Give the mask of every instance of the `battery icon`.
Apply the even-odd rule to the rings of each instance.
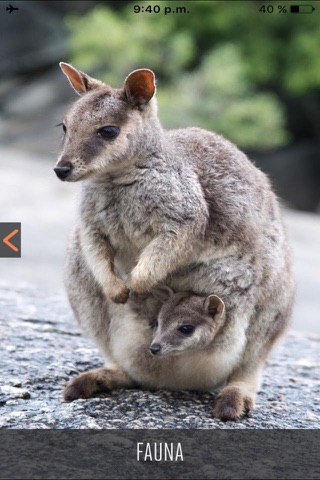
[[[308,14],[312,14],[315,9],[313,6],[309,5],[291,5],[290,10],[291,13]]]

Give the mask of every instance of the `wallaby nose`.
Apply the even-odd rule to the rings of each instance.
[[[155,355],[159,353],[161,349],[161,348],[160,344],[155,344],[157,343],[150,345],[150,350],[153,355]]]
[[[72,168],[71,165],[67,165],[69,166],[57,167],[55,167],[54,170],[59,179],[63,180],[68,176],[71,171]]]

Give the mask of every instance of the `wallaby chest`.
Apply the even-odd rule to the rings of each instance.
[[[82,203],[82,218],[86,224],[95,223],[103,233],[107,235],[113,246],[118,249],[127,248],[131,244],[139,250],[143,249],[153,238],[163,231],[172,228],[178,223],[199,215],[199,210],[203,211],[204,218],[206,207],[203,201],[199,185],[193,185],[176,169],[167,167],[166,171],[152,159],[146,165],[132,166],[123,171],[113,175],[109,175],[101,182],[87,185],[84,189]]]
[[[131,244],[139,249],[144,247],[154,237],[156,229],[156,219],[152,212],[153,206],[155,199],[143,194],[144,188],[144,181],[139,174],[135,174],[131,171],[131,175],[124,175],[105,179],[104,183],[101,183],[94,188],[87,189],[85,193],[85,197],[90,199],[89,203],[84,200],[82,211],[82,218],[86,221],[93,222],[98,228],[102,232],[107,235],[113,247],[120,248],[125,245]]]

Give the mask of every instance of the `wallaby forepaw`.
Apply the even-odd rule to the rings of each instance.
[[[124,303],[128,300],[130,291],[125,285],[121,279],[115,275],[113,275],[109,280],[107,287],[105,290],[106,296],[108,298],[113,302],[116,303]]]
[[[225,387],[218,395],[215,400],[215,404],[213,413],[214,417],[218,418],[224,421],[235,420],[240,418],[250,411],[254,409],[254,402],[253,398],[249,395],[245,395],[239,388],[235,387]]]
[[[111,289],[113,290],[107,292],[107,297],[112,301],[115,303],[120,303],[125,304],[127,301],[129,297],[130,290],[124,285],[119,288],[115,289]]]

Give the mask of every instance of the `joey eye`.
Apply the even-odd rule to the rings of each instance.
[[[149,324],[150,326],[153,330],[158,328],[159,322],[158,323],[158,318],[154,316],[152,316],[149,320]]]
[[[193,333],[195,329],[195,327],[191,325],[183,325],[178,328],[178,331],[186,335],[189,335]]]
[[[97,131],[98,135],[99,135],[106,139],[112,139],[116,137],[117,137],[120,132],[120,128],[116,126],[106,126],[101,128]]]

